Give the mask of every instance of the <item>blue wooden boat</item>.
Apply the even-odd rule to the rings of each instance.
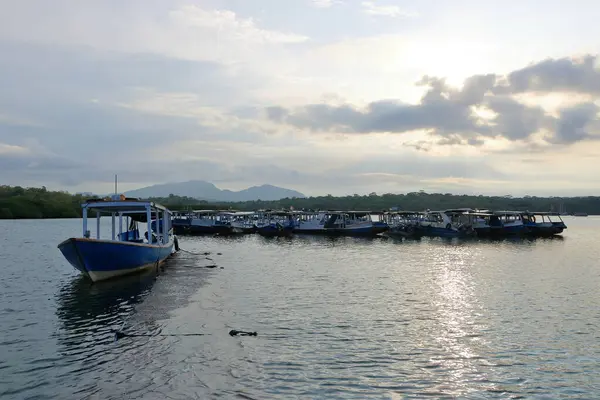
[[[285,211],[277,211],[267,210],[257,212],[258,218],[257,222],[255,225],[257,234],[266,237],[273,237],[292,236],[294,231],[295,224],[292,213]]]
[[[466,208],[452,209],[440,211],[435,211],[427,210],[420,222],[421,236],[448,238],[466,238],[473,237],[477,235],[476,231],[474,227],[473,214],[474,210]]]
[[[193,210],[182,216],[178,215],[174,220],[174,226],[177,232],[184,234],[201,235],[213,235],[217,234],[222,235],[226,235],[231,234],[233,229],[230,223],[228,216],[223,214],[223,212],[218,210]]]
[[[127,198],[120,196],[113,196],[110,200],[94,199],[82,204],[83,214],[83,237],[74,237],[67,239],[57,246],[70,264],[94,282],[105,280],[150,269],[157,269],[173,252],[178,250],[177,238],[173,234],[171,223],[171,212],[166,208],[153,202]],[[112,222],[110,238],[101,238],[101,215],[110,215]],[[95,238],[92,238],[88,226],[88,212],[95,212],[96,226]],[[137,223],[146,223],[146,232],[142,238]]]
[[[266,237],[273,237],[292,236],[293,232],[293,226],[289,225],[284,225],[278,222],[268,224],[259,226],[256,231],[260,235]]]
[[[384,218],[389,228],[383,235],[384,236],[396,239],[410,238],[411,239],[420,239],[425,234],[425,230],[421,225],[421,221],[426,217],[425,213],[410,211],[393,211],[384,213]]]
[[[376,215],[380,218],[383,218],[383,214],[378,212],[368,211],[321,211],[323,212],[311,213],[302,212],[297,214],[298,216],[297,223],[294,227],[294,232],[298,233],[313,234],[321,234],[335,236],[375,236],[388,230],[389,228],[388,224],[382,220],[374,221],[371,216]]]
[[[562,233],[567,227],[559,213],[553,212],[527,212],[522,212],[522,217],[526,230],[526,235],[533,237],[551,237]]]

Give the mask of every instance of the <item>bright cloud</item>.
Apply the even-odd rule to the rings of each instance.
[[[333,6],[333,5],[341,3],[341,1],[339,0],[311,0],[313,5],[318,8],[328,8]]]
[[[418,15],[413,12],[409,12],[402,10],[399,6],[393,5],[377,5],[372,1],[363,1],[361,4],[365,13],[369,15],[375,16],[398,17],[414,17]]]
[[[431,0],[421,2],[313,0],[293,2],[215,0],[162,2],[101,0],[87,2],[22,0],[4,3],[0,23],[0,163],[5,183],[102,192],[110,190],[114,173],[118,173],[124,189],[174,180],[205,179],[232,190],[265,183],[293,188],[309,194],[334,194],[428,190],[446,192],[536,194],[590,194],[600,189],[594,170],[600,151],[600,27],[595,20],[600,4],[585,0],[576,7],[557,1],[521,0],[499,8],[472,0],[443,3]]]

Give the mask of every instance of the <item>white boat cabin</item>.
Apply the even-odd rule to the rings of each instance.
[[[153,202],[127,198],[121,196],[112,196],[111,200],[95,199],[90,200],[82,204],[83,238],[92,238],[92,233],[88,228],[91,213],[96,221],[95,234],[95,239],[101,239],[101,216],[111,216],[111,227],[110,240],[144,243],[167,243],[172,232],[171,212],[166,207]],[[146,231],[143,238],[140,234],[138,223],[146,223]]]

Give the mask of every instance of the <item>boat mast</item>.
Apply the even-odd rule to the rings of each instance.
[[[112,240],[115,240],[116,236],[116,213],[114,212],[113,211],[111,217],[111,222],[112,232],[111,234]],[[117,174],[115,174],[115,192],[113,200],[116,200],[118,195],[117,194]]]

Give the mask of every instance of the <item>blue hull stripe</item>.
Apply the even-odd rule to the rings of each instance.
[[[161,262],[171,255],[173,248],[173,242],[163,246],[157,245],[139,244],[90,239],[72,238],[61,243],[58,247],[68,262],[78,270],[87,275],[91,272],[109,273],[109,275],[117,276],[121,272],[126,273],[147,266],[151,266]]]

